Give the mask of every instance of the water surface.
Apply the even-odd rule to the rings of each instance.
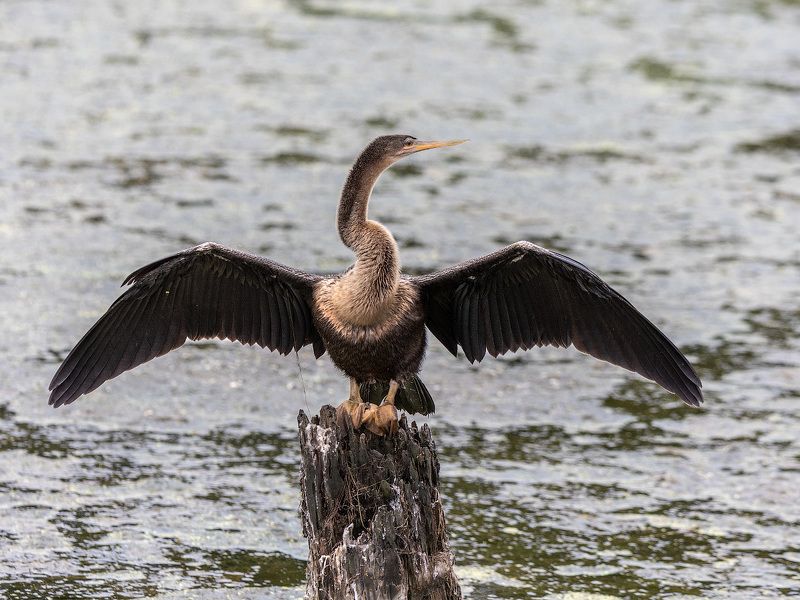
[[[438,413],[428,419],[441,449],[444,496],[459,573],[470,598],[765,598],[800,595],[800,241],[800,9],[795,1],[611,2],[304,2],[82,2],[13,0],[0,4],[0,392],[0,594],[14,600],[46,598],[300,598],[307,550],[297,513],[296,412],[343,400],[347,385],[326,359],[316,364],[309,349],[287,358],[220,342],[193,344],[124,375],[71,406],[55,411],[46,406],[47,382],[71,346],[117,296],[122,278],[141,264],[211,239],[313,270],[340,270],[352,259],[333,228],[337,195],[351,159],[375,135],[399,131],[423,137],[469,137],[471,144],[410,158],[380,179],[371,211],[396,233],[406,270],[421,273],[525,238],[569,254],[597,270],[668,333],[696,364],[707,390],[705,408],[695,411],[647,381],[569,350],[543,350],[471,366],[432,343],[422,377],[436,397]]]

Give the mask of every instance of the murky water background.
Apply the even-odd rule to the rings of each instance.
[[[296,360],[224,343],[193,344],[127,374],[64,410],[48,408],[46,386],[61,358],[115,297],[124,275],[147,262],[203,240],[219,241],[313,270],[339,270],[351,260],[333,229],[337,195],[350,161],[372,136],[395,131],[426,137],[470,137],[471,144],[408,159],[380,180],[371,212],[394,230],[408,270],[434,269],[524,238],[566,252],[596,269],[655,321],[693,358],[705,384],[707,405],[694,411],[650,383],[569,350],[537,351],[471,367],[432,343],[423,374],[439,409],[429,420],[441,449],[444,493],[460,575],[471,598],[758,598],[800,595],[800,91],[800,6],[793,0],[602,2],[308,2],[232,1],[86,2],[9,0],[0,4],[0,593],[8,598],[298,598],[303,593],[305,545],[298,520],[296,411],[342,400],[347,385],[326,360],[316,365],[308,348]]]

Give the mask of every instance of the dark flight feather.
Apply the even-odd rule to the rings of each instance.
[[[426,415],[435,413],[435,404],[427,388],[418,376],[414,375],[400,384],[395,397],[395,407],[399,410],[404,410],[409,413],[415,413]],[[380,405],[388,394],[390,382],[382,381],[368,382],[360,384],[360,395],[365,402]]]
[[[455,355],[459,344],[469,362],[481,361],[485,351],[493,357],[520,348],[547,345],[566,347],[573,345],[581,351],[638,373],[676,394],[688,404],[698,406],[702,401],[701,382],[689,362],[664,334],[640,313],[623,297],[582,264],[570,258],[527,242],[519,242],[491,254],[429,274],[409,278],[422,291],[428,329]]]
[[[269,260],[211,243],[207,243],[159,260],[135,271],[126,278],[123,285],[132,284],[75,346],[56,373],[50,385],[50,404],[57,406],[69,403],[98,387],[105,381],[184,344],[187,339],[225,338],[247,344],[255,344],[286,354],[320,338],[312,322],[310,304],[312,287],[321,277],[284,266]],[[320,350],[315,345],[315,356]]]

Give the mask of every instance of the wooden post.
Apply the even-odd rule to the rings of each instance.
[[[448,546],[444,513],[438,490],[439,462],[428,425],[419,428],[401,417],[398,434],[382,438],[367,432],[355,432],[350,421],[337,423],[335,409],[324,405],[318,415],[309,420],[302,410],[297,418],[302,456],[301,477],[301,515],[304,533],[309,543],[306,592],[306,600],[461,600],[462,595],[453,570],[453,556]]]

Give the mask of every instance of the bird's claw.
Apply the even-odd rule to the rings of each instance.
[[[358,400],[347,399],[336,408],[336,416],[338,425],[343,425],[345,419],[350,419],[354,429],[358,429],[363,422],[365,413],[370,407],[374,407],[374,405]]]
[[[363,414],[362,422],[370,432],[380,436],[397,434],[399,426],[399,417],[398,412],[393,404],[385,403],[379,406],[370,404]]]
[[[380,436],[397,434],[399,426],[399,417],[398,412],[394,405],[385,402],[379,406],[370,403],[357,400],[345,400],[336,409],[337,424],[343,425],[345,419],[349,419],[356,431],[363,425],[372,433]]]

